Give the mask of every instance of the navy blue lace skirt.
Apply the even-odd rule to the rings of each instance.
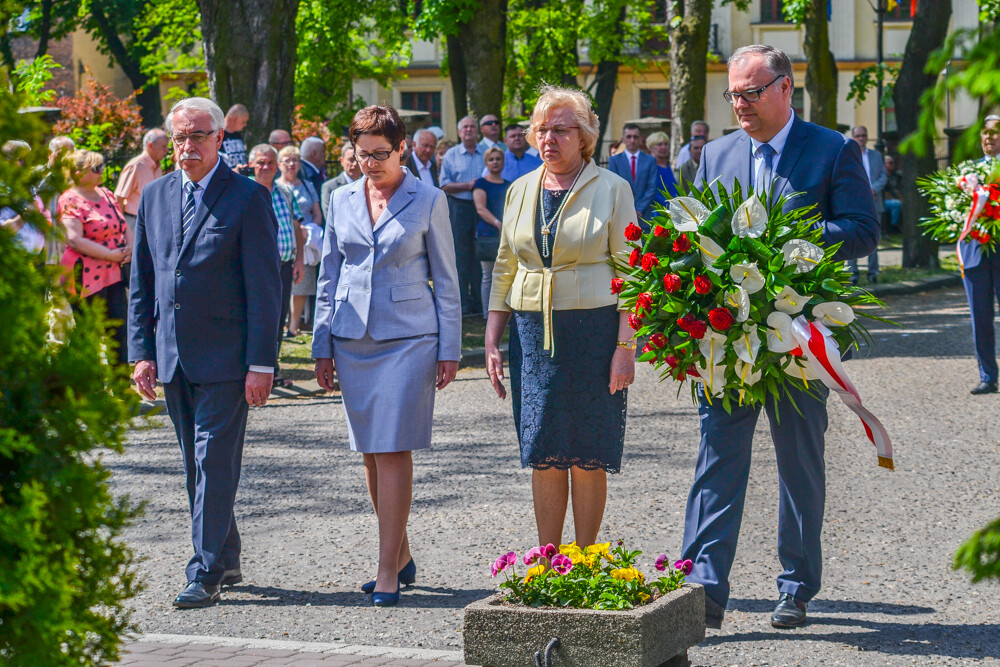
[[[610,367],[618,336],[619,316],[614,305],[595,309],[553,311],[554,358],[543,348],[543,318],[540,312],[515,311],[512,316],[509,343],[509,360],[514,418],[519,437],[522,467],[568,469],[573,466],[588,470],[602,469],[612,473],[620,472],[625,430],[627,389],[609,394]]]

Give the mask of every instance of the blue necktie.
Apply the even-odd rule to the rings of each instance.
[[[195,216],[196,207],[194,193],[201,187],[197,184],[189,180],[184,186],[186,194],[182,214],[182,244],[188,232]]]
[[[770,188],[773,174],[772,169],[772,164],[775,151],[769,144],[763,143],[757,148],[757,153],[762,159],[761,165],[758,169],[754,189],[755,193],[760,194],[768,195]]]

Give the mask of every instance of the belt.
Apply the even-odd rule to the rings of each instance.
[[[572,263],[556,268],[544,267],[540,269],[524,269],[526,273],[540,273],[542,277],[542,303],[541,307],[543,315],[543,350],[550,350],[550,356],[554,356],[554,340],[552,332],[552,300],[554,285],[554,274],[565,269],[576,268]]]

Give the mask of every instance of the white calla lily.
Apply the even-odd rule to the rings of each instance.
[[[697,239],[696,243],[699,248],[703,265],[707,269],[721,276],[722,270],[714,266],[714,262],[725,253],[725,250],[720,246],[711,238],[705,235],[697,234]]]
[[[753,294],[762,289],[765,285],[765,279],[759,270],[756,262],[746,263],[735,264],[731,266],[730,271],[731,278],[745,289],[748,294]]]
[[[767,323],[769,327],[766,334],[767,338],[766,344],[769,351],[780,353],[788,352],[800,346],[792,334],[792,318],[786,313],[775,311],[770,314],[767,319]]]
[[[702,382],[705,386],[706,390],[709,395],[716,395],[721,393],[724,389],[726,385],[726,369],[725,365],[720,364],[718,365],[711,365],[705,368],[698,366],[699,377],[689,376],[692,381]]]
[[[736,375],[740,380],[742,385],[751,386],[761,379],[762,375],[762,370],[753,370],[753,365],[742,361],[736,361],[734,367],[734,371]]]
[[[783,367],[784,372],[790,376],[800,379],[808,386],[808,381],[817,379],[818,377],[814,371],[810,361],[801,357],[790,357]]]
[[[708,365],[714,365],[722,363],[724,359],[727,336],[719,333],[709,328],[704,336],[699,342],[699,348]]]
[[[851,306],[843,302],[835,301],[818,304],[812,308],[812,313],[815,319],[827,326],[848,326],[855,318],[855,314]]]
[[[709,209],[697,199],[690,197],[676,197],[670,200],[670,217],[675,229],[681,232],[697,232],[698,228],[711,215]]]
[[[751,196],[736,209],[731,224],[734,235],[741,237],[759,238],[766,231],[768,218],[767,210],[757,196]]]
[[[799,313],[810,299],[812,295],[801,295],[789,286],[785,286],[776,296],[774,305],[777,310],[790,315]]]
[[[743,330],[740,335],[733,343],[733,348],[738,357],[744,362],[750,364],[754,363],[758,354],[761,345],[761,341],[758,332],[758,326],[752,323],[743,325]]]
[[[795,273],[804,273],[813,269],[822,260],[824,253],[820,247],[807,241],[800,239],[792,239],[784,244],[781,249],[784,256],[784,260],[785,266],[796,264]]]
[[[750,306],[750,301],[748,293],[742,286],[739,286],[725,293],[725,305],[731,308],[737,309],[737,314],[734,319],[738,322],[744,322],[749,318]]]

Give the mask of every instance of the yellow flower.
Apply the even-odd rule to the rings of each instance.
[[[588,546],[584,550],[587,555],[596,555],[604,557],[609,561],[613,561],[613,557],[610,552],[610,542],[606,542],[608,543],[596,544]]]
[[[611,573],[612,578],[627,581],[633,581],[637,580],[642,584],[644,581],[644,575],[632,566],[628,568],[623,568],[612,570]]]
[[[573,543],[560,545],[559,550],[561,554],[565,555],[571,559],[574,565],[578,564],[584,560],[584,551],[578,547],[575,541]]]
[[[647,593],[640,592],[638,596],[641,602],[644,603],[650,599],[650,597]]]
[[[583,563],[588,567],[593,568],[597,566],[600,560],[600,555],[596,554],[591,554],[589,555],[583,556]]]
[[[523,583],[527,583],[535,576],[543,574],[545,571],[544,565],[538,565],[531,568],[527,572]]]

